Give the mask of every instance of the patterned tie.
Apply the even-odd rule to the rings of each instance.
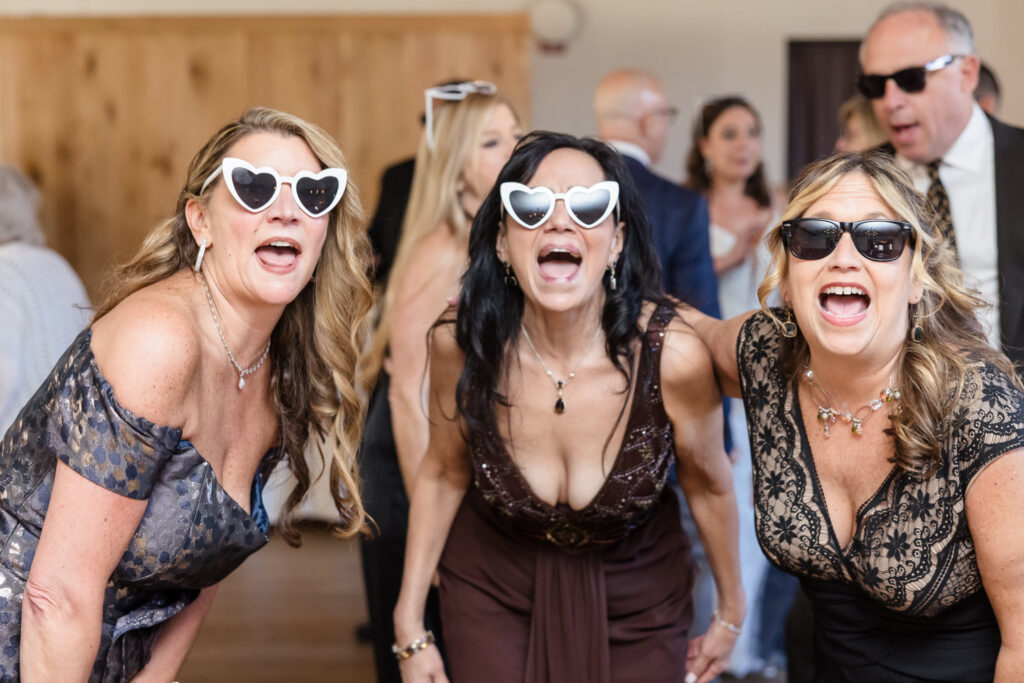
[[[937,160],[927,165],[927,169],[930,183],[927,193],[927,197],[935,213],[938,232],[946,238],[956,255],[957,248],[951,213],[950,202],[945,188],[939,176],[938,170],[941,160]]]

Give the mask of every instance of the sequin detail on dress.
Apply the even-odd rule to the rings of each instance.
[[[267,541],[266,513],[262,505],[260,475],[254,479],[250,515],[220,487],[211,467],[190,442],[182,440],[180,429],[155,425],[121,407],[97,366],[90,347],[91,332],[87,328],[76,339],[0,441],[0,535],[5,543],[0,554],[0,681],[17,680],[22,596],[49,500],[58,459],[89,480],[121,495],[149,501],[144,516],[108,582],[104,602],[100,648],[89,680],[94,683],[129,680],[145,665],[161,624],[194,600],[200,589],[220,581]]]

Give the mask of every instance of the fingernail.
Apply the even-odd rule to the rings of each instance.
[[[685,683],[696,683],[697,679],[697,675],[693,673],[688,673],[685,678]]]

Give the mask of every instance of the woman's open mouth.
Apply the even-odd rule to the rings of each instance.
[[[537,259],[539,271],[543,279],[550,282],[557,281],[567,281],[574,277],[579,270],[582,262],[582,257],[578,249],[572,246],[550,246],[542,249]]]
[[[256,248],[256,255],[264,266],[276,271],[286,271],[295,267],[301,252],[297,244],[289,240],[272,240]]]
[[[819,307],[825,317],[832,322],[841,325],[855,323],[864,317],[870,305],[870,297],[864,289],[856,285],[830,285],[821,290],[818,297]]]

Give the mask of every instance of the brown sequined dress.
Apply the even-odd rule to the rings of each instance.
[[[455,519],[440,564],[442,617],[451,671],[455,682],[517,683],[643,681],[682,681],[685,674],[686,635],[692,616],[690,596],[693,574],[688,540],[681,527],[676,495],[665,486],[674,454],[673,430],[662,404],[659,375],[664,329],[674,312],[660,307],[653,316],[643,340],[633,401],[623,442],[605,483],[588,506],[580,510],[546,504],[535,495],[508,454],[489,452],[475,443],[471,448],[473,480]]]

